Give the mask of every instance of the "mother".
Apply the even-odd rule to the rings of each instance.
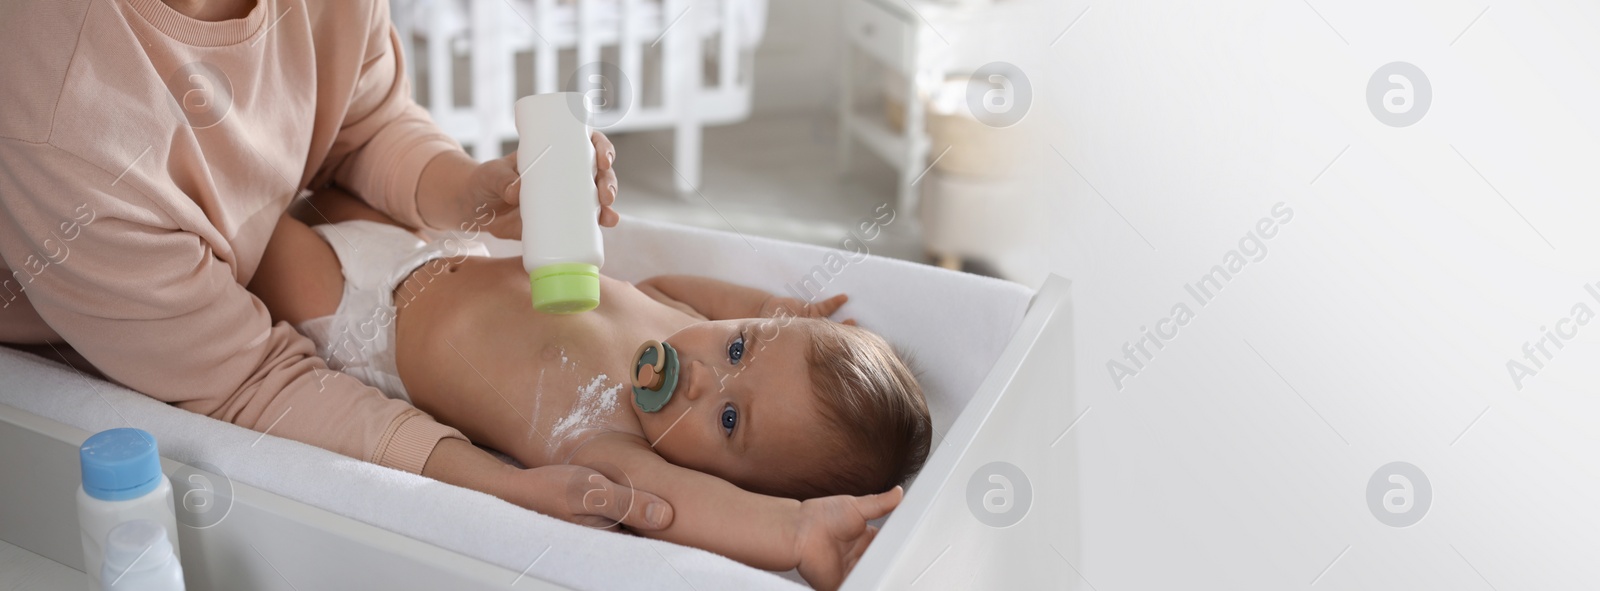
[[[671,522],[670,506],[643,492],[636,502],[608,502],[633,493],[585,469],[563,465],[522,471],[508,467],[419,410],[328,369],[310,342],[285,323],[273,323],[265,307],[246,290],[279,216],[306,190],[348,190],[395,219],[413,227],[520,235],[513,156],[479,165],[438,129],[412,100],[387,0],[56,0],[0,3],[0,34],[8,45],[0,69],[0,256],[0,342],[18,344],[67,343],[107,378],[189,411],[480,491],[566,520],[654,529]],[[595,134],[603,225],[616,225],[614,150],[604,135]],[[612,493],[568,499],[573,481],[593,482]]]

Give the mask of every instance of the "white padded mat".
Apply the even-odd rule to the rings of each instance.
[[[92,432],[131,424],[157,436],[163,456],[186,463],[203,461],[220,467],[229,478],[516,571],[578,589],[635,588],[683,578],[697,589],[794,589],[795,582],[697,549],[585,528],[524,510],[487,495],[385,468],[179,410],[102,380],[88,378],[59,363],[0,346],[0,402]],[[783,294],[816,267],[838,269],[826,283],[825,296],[844,291],[853,299],[842,311],[912,355],[931,404],[937,435],[944,433],[1014,333],[1026,309],[1031,292],[1021,285],[873,256],[838,267],[841,251],[629,218],[606,232],[607,275],[634,281],[656,274],[685,273],[706,275]],[[498,242],[490,247],[502,255],[513,252],[514,243]],[[529,566],[548,547],[548,554]]]

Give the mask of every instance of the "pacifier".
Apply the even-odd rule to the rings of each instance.
[[[672,396],[678,381],[679,361],[676,351],[668,344],[653,339],[642,344],[635,355],[632,379],[632,388],[635,404],[643,411],[652,413],[658,411],[665,406]]]

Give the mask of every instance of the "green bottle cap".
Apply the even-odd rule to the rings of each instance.
[[[598,266],[582,263],[557,263],[539,267],[530,273],[530,285],[533,306],[537,311],[552,314],[566,314],[590,311],[598,306],[600,293]]]

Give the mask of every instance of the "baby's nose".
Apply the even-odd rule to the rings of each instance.
[[[686,399],[690,401],[698,400],[703,392],[708,380],[704,379],[708,370],[704,364],[696,360],[688,363],[680,372],[680,381],[679,388]]]

